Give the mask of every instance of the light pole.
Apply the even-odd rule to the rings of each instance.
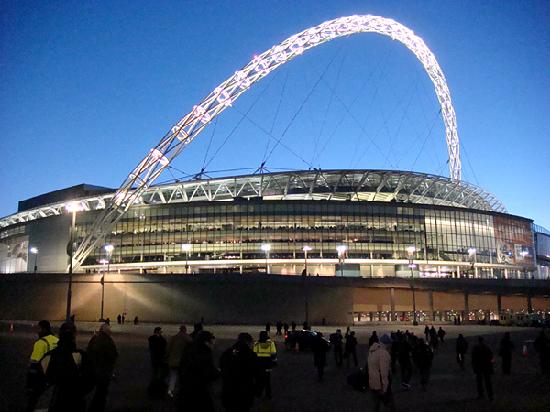
[[[470,261],[472,277],[475,277],[475,266],[477,258],[477,250],[475,247],[471,247],[468,249],[468,253]]]
[[[308,293],[307,286],[305,282],[307,282],[308,271],[307,270],[307,258],[308,252],[312,250],[312,247],[308,246],[309,245],[305,245],[303,246],[304,258],[304,262],[305,266],[304,269],[305,275],[303,279],[304,285],[304,297],[305,321],[306,325],[309,325],[309,306]]]
[[[39,251],[40,250],[36,247],[31,247],[29,251],[30,251],[31,254],[34,254],[34,268],[33,273],[37,274],[37,259]]]
[[[409,266],[411,273],[411,287],[412,291],[413,307],[413,325],[418,325],[417,318],[416,309],[415,292],[413,280],[414,276],[414,272],[413,269],[415,268],[414,259],[414,254],[416,250],[415,246],[407,246],[407,250],[409,262]]]
[[[107,272],[110,272],[110,261],[115,247],[111,244],[107,244],[103,246],[106,253],[108,262],[107,263]]]
[[[338,245],[336,248],[338,255],[338,256],[340,267],[341,276],[343,277],[344,275],[344,269],[343,267],[345,260],[348,248],[347,245],[343,244],[342,245]]]
[[[68,248],[67,247],[70,261],[69,262],[69,282],[67,294],[66,321],[69,322],[71,317],[72,293],[72,286],[73,264],[74,241],[76,218],[76,213],[83,210],[82,202],[71,202],[66,206],[66,210],[72,214],[71,224],[70,231],[70,238]]]
[[[185,273],[187,274],[189,271],[188,261],[189,259],[189,255],[192,248],[192,245],[187,243],[185,243],[181,245],[181,248],[183,252],[184,252],[186,256],[185,267]]]
[[[305,272],[305,276],[308,276],[308,272],[307,263],[308,252],[312,250],[312,247],[306,245],[303,247],[304,257],[304,263],[305,267],[304,268]]]
[[[104,282],[105,270],[105,265],[109,264],[107,259],[102,259],[98,262],[103,265],[103,270],[102,277],[100,282],[102,286],[101,308],[100,313],[100,322],[104,322],[104,302],[105,286]]]
[[[268,274],[270,273],[268,261],[271,248],[271,244],[267,243],[262,243],[261,246],[261,250],[265,253],[266,257],[266,274]]]

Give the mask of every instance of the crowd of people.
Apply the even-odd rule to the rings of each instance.
[[[173,398],[178,411],[214,411],[214,404],[210,388],[214,381],[222,379],[221,402],[226,411],[250,411],[256,397],[272,398],[271,373],[277,365],[277,346],[270,338],[270,323],[260,332],[256,342],[249,333],[240,333],[235,342],[223,352],[217,363],[212,352],[216,337],[199,322],[188,335],[186,325],[180,325],[178,333],[166,340],[161,327],[156,327],[148,340],[151,368],[151,375],[148,392],[152,399]],[[49,321],[39,321],[38,338],[34,345],[27,379],[28,411],[34,411],[40,397],[48,387],[52,387],[52,394],[49,408],[50,412],[67,411],[104,411],[118,355],[109,324],[104,322],[90,340],[85,351],[76,347],[76,328],[72,322],[63,323],[59,330],[59,338],[53,335]],[[379,336],[375,330],[369,337],[367,360],[363,368],[350,374],[347,382],[358,390],[371,392],[376,412],[383,406],[394,410],[392,383],[398,379],[403,390],[412,390],[411,380],[417,373],[421,391],[426,391],[429,385],[432,365],[440,345],[445,345],[445,330],[426,326],[424,339],[407,330],[393,332]],[[315,333],[311,348],[318,381],[322,383],[328,354],[332,349],[335,367],[342,368],[345,361],[347,367],[359,365],[357,353],[358,342],[355,332],[348,327],[344,335],[339,328],[326,339],[321,332]],[[471,350],[471,363],[476,379],[478,397],[493,400],[492,378],[495,360],[493,352],[481,336]],[[498,350],[504,375],[510,375],[512,368],[512,355],[517,347],[507,331],[501,339]],[[550,373],[550,340],[542,331],[534,342],[534,348],[539,353],[542,373]],[[465,370],[469,343],[460,333],[456,341],[456,360],[460,369]],[[295,331],[296,325],[277,322],[275,335]]]

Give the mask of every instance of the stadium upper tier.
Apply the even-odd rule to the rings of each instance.
[[[190,180],[154,186],[147,189],[134,205],[155,204],[201,201],[234,201],[239,199],[260,198],[267,200],[314,200],[347,201],[379,201],[435,205],[458,207],[485,211],[506,212],[506,208],[495,196],[474,185],[464,182],[455,182],[445,177],[416,172],[384,170],[308,170],[247,175],[219,178]],[[67,204],[77,200],[86,211],[105,209],[105,204],[112,200],[114,192],[104,193],[45,204],[0,219],[0,227],[5,227],[15,224],[66,213]]]

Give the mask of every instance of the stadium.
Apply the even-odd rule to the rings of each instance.
[[[410,172],[371,170],[315,171],[271,173],[203,180],[195,180],[149,188],[86,259],[80,270],[87,272],[99,272],[108,262],[110,271],[134,273],[257,272],[291,275],[302,274],[307,260],[309,275],[379,277],[389,276],[420,277],[459,277],[513,279],[540,277],[535,265],[534,233],[529,219],[506,214],[503,205],[490,194],[470,184],[453,182],[443,177]],[[76,207],[76,242],[88,235],[99,211],[112,201],[114,190],[86,185],[82,185],[22,201],[18,213],[2,219],[2,273],[34,271],[34,259],[31,251],[37,249],[36,259],[41,272],[62,272],[66,270],[71,221],[71,207]],[[104,250],[107,244],[112,246],[112,251]]]
[[[550,311],[549,289],[536,282],[549,279],[550,234],[525,217],[508,214],[504,205],[490,193],[462,180],[456,117],[445,78],[433,54],[411,30],[390,19],[374,16],[351,16],[329,21],[293,36],[261,54],[221,84],[168,131],[156,147],[151,149],[118,189],[82,184],[20,201],[17,212],[0,220],[0,273],[71,273],[79,274],[81,283],[104,288],[105,274],[110,274],[113,283],[160,282],[165,278],[173,284],[197,274],[215,275],[216,282],[223,282],[221,275],[238,274],[260,283],[259,275],[302,275],[324,288],[327,278],[334,278],[333,291],[353,288],[345,294],[319,297],[318,306],[312,306],[312,319],[369,320],[395,319],[400,309],[404,320],[411,314],[448,320],[461,310],[463,318],[498,318],[506,309],[519,312]],[[245,91],[276,68],[313,47],[335,38],[372,31],[403,43],[419,59],[433,83],[440,106],[448,151],[449,177],[409,171],[387,170],[327,170],[317,169],[271,173],[261,169],[255,174],[204,179],[201,173],[194,179],[154,185],[157,178],[198,134]],[[152,319],[176,319],[177,302],[171,307],[153,310],[141,305],[139,311]],[[302,302],[299,293],[289,305],[289,316],[296,317]],[[85,308],[87,300],[80,301],[80,317],[96,319],[98,314]],[[479,296],[473,300],[481,315],[469,311],[468,294]],[[185,309],[196,316],[205,313],[205,306]],[[238,289],[239,285],[227,287],[225,300]],[[119,311],[130,312],[126,298]],[[442,278],[458,280],[451,288]],[[341,307],[337,310],[324,309],[332,304]],[[128,294],[115,285],[116,293]],[[360,289],[379,289],[363,294]],[[236,296],[228,305],[238,305]],[[50,317],[60,317],[58,308]],[[309,316],[306,296],[306,321]],[[466,297],[457,299],[453,292]]]

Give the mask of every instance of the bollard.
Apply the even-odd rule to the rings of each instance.
[[[9,330],[10,333],[13,333],[14,331],[14,324],[12,323],[10,323]]]
[[[525,357],[529,356],[528,355],[528,349],[526,344],[524,344],[522,350],[522,355]]]

